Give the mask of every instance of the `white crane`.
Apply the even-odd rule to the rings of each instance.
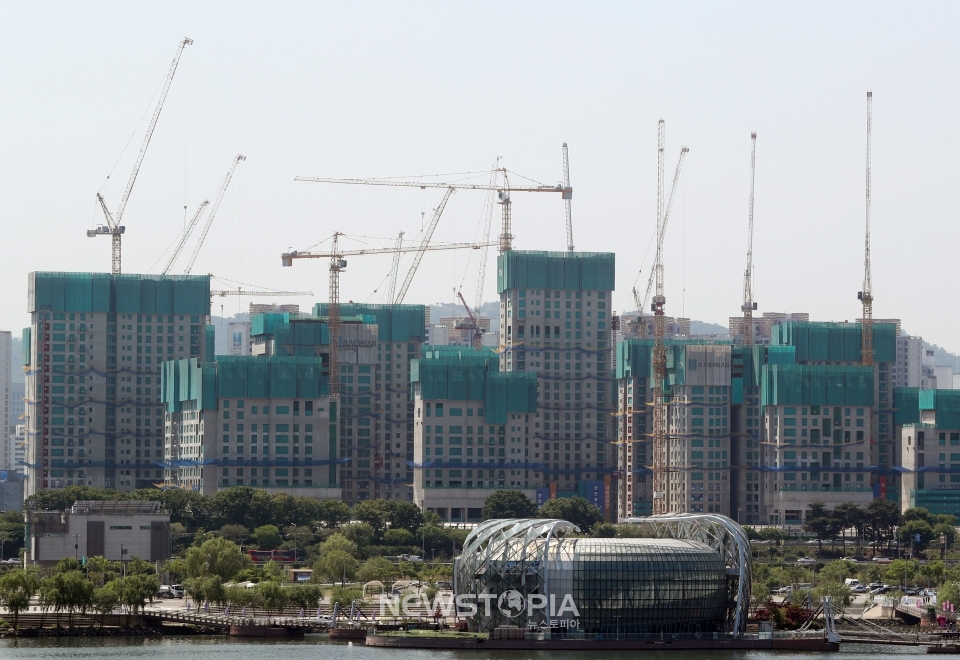
[[[425,231],[420,245],[415,254],[413,262],[399,291],[396,297],[392,302],[395,304],[401,304],[409,288],[415,274],[423,257],[424,251],[428,248],[430,241],[445,207],[450,198],[456,191],[452,188],[448,188],[444,196],[435,211],[430,223]]]
[[[167,275],[171,270],[173,265],[179,256],[188,239],[204,210],[210,204],[209,200],[204,200],[199,207],[184,231],[178,244],[171,256],[161,274]]]
[[[741,308],[743,315],[743,345],[752,345],[754,340],[752,312],[757,309],[757,304],[753,299],[753,288],[752,284],[753,268],[754,198],[755,167],[756,159],[756,132],[751,132],[752,146],[750,192],[748,218],[748,238],[747,267],[745,271],[744,278],[743,304]]]
[[[120,225],[124,212],[160,114],[184,48],[194,42],[191,38],[183,38],[179,44],[174,58],[162,87],[158,101],[145,135],[144,140],[117,210],[116,214],[111,214],[102,195],[98,193],[97,198],[103,210],[107,223],[91,230],[87,230],[87,236],[110,235],[112,239],[112,255],[111,272],[118,275],[121,271],[121,238],[125,230],[124,226]]]
[[[239,163],[247,158],[243,155],[239,153],[234,159],[214,202],[206,221],[202,232],[200,236],[189,261],[183,273],[189,275],[210,228],[236,168]]]
[[[393,258],[390,274],[390,279],[388,295],[388,300],[391,304],[394,302],[397,278],[398,274],[402,243],[404,232],[400,230],[395,246],[396,251]]]
[[[567,251],[574,251],[573,238],[571,201],[572,202],[571,196],[564,196],[565,203]],[[566,142],[563,143],[563,188],[570,189],[569,165],[568,154],[568,147]]]

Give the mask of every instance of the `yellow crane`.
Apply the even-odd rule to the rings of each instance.
[[[281,254],[282,266],[290,267],[296,259],[330,258],[328,320],[330,349],[329,353],[330,387],[331,396],[339,394],[339,381],[338,352],[335,347],[339,346],[340,326],[339,275],[348,266],[345,257],[384,254],[394,254],[398,252],[417,252],[458,249],[480,249],[497,244],[492,242],[439,244],[432,245],[402,246],[399,241],[396,247],[373,248],[354,250],[342,250],[339,246],[339,239],[346,234],[335,232],[333,236],[330,251],[292,251]],[[412,274],[408,274],[408,279],[412,279]]]

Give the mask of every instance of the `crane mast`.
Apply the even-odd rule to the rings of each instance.
[[[413,261],[394,303],[401,304],[410,286],[421,261],[424,253],[429,244],[441,216],[450,198],[455,192],[455,188],[448,188],[442,200],[436,209],[424,235],[419,248],[416,253]]]
[[[238,154],[234,159],[228,172],[219,190],[194,250],[188,263],[183,274],[190,274],[190,273],[214,219],[237,166],[239,162],[247,159],[244,155]]]
[[[667,485],[666,408],[664,400],[664,389],[666,374],[665,327],[664,310],[665,300],[663,282],[662,249],[663,239],[663,206],[665,123],[661,118],[658,125],[658,171],[657,194],[657,241],[654,271],[656,290],[652,305],[654,316],[654,352],[653,435],[653,515],[667,513]]]
[[[121,271],[121,238],[125,228],[120,223],[151,139],[166,97],[170,88],[184,48],[194,42],[191,38],[183,38],[179,44],[176,53],[161,89],[160,95],[146,132],[143,142],[115,215],[110,214],[102,197],[98,192],[98,198],[105,215],[108,224],[86,232],[88,237],[108,234],[112,237],[111,264],[111,272],[118,275]]]
[[[404,232],[400,230],[395,246],[396,251],[393,258],[390,275],[390,281],[388,295],[388,300],[390,304],[394,304],[395,296],[396,284],[398,273],[400,259],[402,252],[401,248]]]
[[[462,292],[458,291],[457,294],[466,312],[469,319],[469,323],[462,323],[457,324],[457,329],[464,329],[471,330],[471,344],[473,349],[478,351],[482,349],[482,330],[479,325],[477,319],[463,297]]]
[[[329,381],[330,397],[336,397],[340,394],[339,364],[340,322],[339,281],[340,272],[346,267],[346,263],[339,251],[339,238],[342,234],[338,232],[334,232],[330,257],[329,276],[329,296],[328,317],[329,339]]]
[[[572,222],[571,197],[564,195],[566,220],[566,228],[567,250],[571,252],[574,251]],[[568,149],[567,143],[565,141],[562,148],[563,154],[563,186],[566,190],[570,188]]]
[[[872,91],[867,91],[867,98],[866,183],[865,206],[866,225],[865,234],[865,249],[863,289],[858,296],[862,302],[862,364],[868,366],[874,364],[873,333],[871,263],[871,238],[870,229],[871,207],[872,165],[871,140],[872,136]]]
[[[755,164],[756,146],[756,132],[751,132],[752,148],[748,220],[748,237],[747,266],[744,277],[743,303],[741,309],[743,313],[743,345],[750,345],[754,344],[753,321],[752,313],[756,308],[756,304],[753,299],[753,288],[752,284],[753,266],[754,203]]]
[[[493,212],[496,180],[499,170],[499,166],[500,156],[495,159],[491,173],[488,193],[485,202],[483,215],[484,223],[484,229],[483,242],[487,243],[489,240]],[[488,250],[483,250],[480,256],[480,260],[476,292],[475,314],[479,315],[483,300],[483,292],[488,254]]]

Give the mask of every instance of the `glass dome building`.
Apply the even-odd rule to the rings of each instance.
[[[489,632],[500,626],[551,628],[554,635],[617,638],[674,633],[730,633],[741,627],[736,615],[738,586],[744,575],[723,542],[724,532],[703,534],[704,529],[718,532],[717,527],[703,524],[662,527],[669,538],[633,538],[617,539],[568,537],[578,528],[562,520],[494,520],[479,525],[468,537],[455,566],[455,588],[461,612],[473,632]]]

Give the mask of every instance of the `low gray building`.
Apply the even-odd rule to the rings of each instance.
[[[135,556],[146,561],[164,561],[171,557],[170,516],[155,501],[77,501],[69,511],[25,511],[26,534],[25,539],[25,560],[28,565],[51,566],[64,557],[84,557],[101,556],[113,561],[128,560]]]

